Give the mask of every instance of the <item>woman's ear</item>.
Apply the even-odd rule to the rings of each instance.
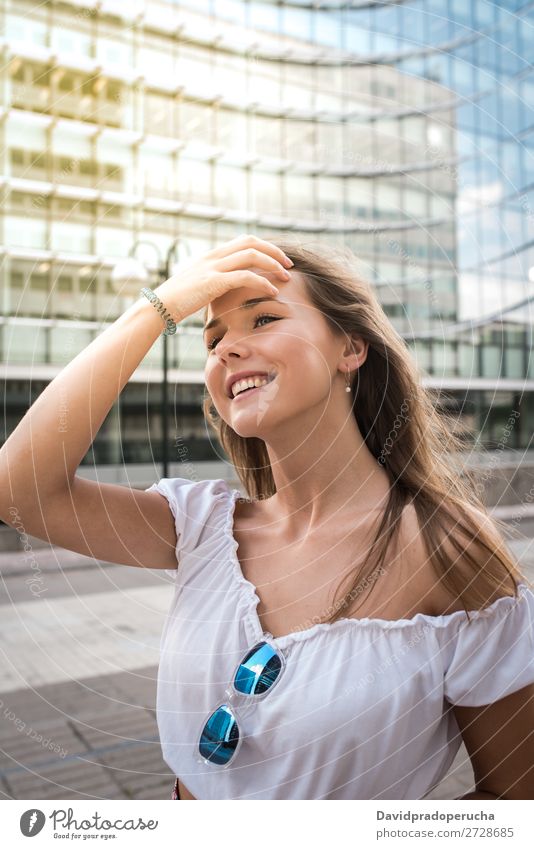
[[[354,336],[348,339],[343,353],[345,369],[348,366],[351,371],[358,369],[366,361],[368,350],[368,342],[357,336]]]

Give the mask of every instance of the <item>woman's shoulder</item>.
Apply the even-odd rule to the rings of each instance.
[[[457,593],[443,585],[443,582],[437,582],[432,598],[432,615],[436,617],[446,616],[458,612],[466,612],[466,607],[462,602]],[[477,613],[492,607],[495,603],[505,599],[514,597],[515,594],[512,587],[496,588],[489,588],[486,581],[479,581],[480,587],[483,592],[484,598],[475,604],[467,604],[468,613]]]
[[[226,480],[221,478],[211,479],[193,479],[177,477],[161,479],[146,491],[157,491],[167,499],[175,520],[176,529],[180,542],[180,548],[183,552],[192,551],[202,542],[208,539],[220,539],[221,533],[225,531],[230,521],[232,498],[232,489]]]
[[[441,551],[450,554],[453,576],[456,572],[456,579],[445,583],[439,575],[423,536],[415,507],[411,501],[404,510],[401,535],[411,547],[411,552],[419,566],[421,582],[427,594],[427,607],[431,615],[438,617],[466,610],[465,606],[458,594],[451,588],[454,583],[468,586],[468,597],[473,600],[468,606],[469,611],[485,610],[501,599],[516,596],[516,583],[509,575],[507,580],[497,581],[490,578],[500,573],[504,579],[506,574],[500,560],[483,545],[479,537],[480,530],[485,529],[499,533],[489,514],[470,504],[466,504],[463,512],[456,506],[446,505],[452,517],[445,520],[445,532],[440,540]],[[471,521],[474,533],[467,535],[463,529],[466,515]],[[467,560],[466,551],[479,563],[478,573]],[[460,551],[449,542],[453,534],[461,544]]]
[[[176,477],[172,478],[161,478],[146,491],[154,490],[158,491],[177,500],[189,497],[212,497],[229,496],[232,491],[230,485],[225,479],[221,478],[209,479],[196,479],[181,477]]]

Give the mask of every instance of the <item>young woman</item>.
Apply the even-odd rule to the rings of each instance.
[[[154,304],[143,296],[87,347],[47,386],[0,451],[1,518],[8,523],[14,506],[28,532],[97,559],[169,571],[175,578],[175,593],[163,634],[158,682],[158,722],[164,758],[177,777],[173,799],[421,799],[445,777],[463,738],[473,763],[477,791],[462,798],[534,799],[534,596],[512,558],[495,523],[453,466],[450,451],[461,447],[423,388],[410,354],[385,315],[369,285],[360,280],[347,258],[245,235],[205,254],[158,287]],[[205,307],[206,397],[204,412],[241,479],[248,498],[222,480],[163,479],[144,492],[86,481],[75,472],[116,398],[167,323],[167,328]]]

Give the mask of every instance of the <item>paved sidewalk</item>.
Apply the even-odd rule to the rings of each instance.
[[[0,603],[0,799],[169,799],[174,779],[161,757],[155,715],[155,701],[159,637],[172,592],[172,578],[159,570],[147,570],[102,563],[73,553],[48,547],[27,553],[0,553],[1,592]],[[472,790],[472,771],[463,746],[446,780],[427,798],[452,799]],[[534,541],[515,541],[509,544],[521,561],[528,578],[534,579]]]
[[[3,577],[0,612],[0,798],[99,799],[169,798],[174,780],[161,756],[155,716],[155,699],[159,642],[164,618],[172,596],[172,579],[160,570],[149,570],[106,564],[59,548],[34,549],[30,555],[0,552],[0,569]]]

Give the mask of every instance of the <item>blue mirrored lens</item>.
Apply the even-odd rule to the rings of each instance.
[[[261,642],[252,648],[241,663],[234,679],[235,690],[245,694],[261,694],[270,688],[280,673],[282,663],[276,651],[267,642]]]
[[[221,705],[208,719],[202,733],[199,748],[202,757],[211,762],[220,765],[227,764],[233,756],[239,740],[239,731],[237,723],[228,705]]]

